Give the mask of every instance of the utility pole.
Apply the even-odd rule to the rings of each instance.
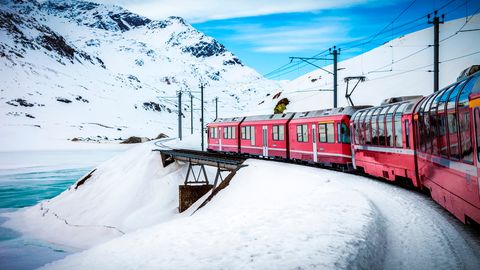
[[[181,89],[178,93],[178,136],[181,141],[182,139],[182,105],[181,107],[182,102],[181,97],[182,99],[182,92]]]
[[[335,48],[334,53],[334,59],[325,58],[311,57],[288,57],[290,58],[290,62],[297,59],[307,63],[328,73],[329,74],[334,75],[334,89],[323,89],[313,90],[316,91],[333,91],[334,95],[333,96],[333,101],[335,109],[337,106],[337,99],[336,95],[337,91],[337,82],[336,84],[337,78],[337,56],[339,53],[340,49],[338,49],[338,52]],[[333,60],[334,62],[334,68],[333,72],[331,72],[325,69],[324,68],[313,63],[309,60],[327,60],[329,61]],[[330,53],[331,54],[332,54],[331,49],[329,49]]]
[[[201,148],[203,152],[204,150],[204,104],[203,97],[204,87],[203,83],[200,84],[201,94],[201,130],[200,128],[201,134]]]
[[[333,57],[333,78],[334,76],[333,83],[333,107],[336,108],[337,108],[337,83],[338,71],[337,66],[338,60],[338,56],[340,53],[340,48],[337,49],[335,45],[333,48],[333,52],[330,48],[329,50],[331,55],[332,53]]]
[[[218,97],[216,97],[215,100],[215,108],[216,108],[215,112],[216,112],[215,116],[215,120],[217,120],[218,116]]]
[[[442,14],[441,19],[437,16],[439,12],[435,10],[434,12],[434,16],[432,22],[430,19],[430,14],[428,14],[428,23],[434,25],[434,71],[433,69],[434,75],[434,92],[437,92],[439,89],[439,25],[444,23],[444,14]]]
[[[190,93],[190,99],[191,115],[191,134],[193,134],[193,96],[191,92]]]

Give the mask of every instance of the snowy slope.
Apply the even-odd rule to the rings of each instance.
[[[383,45],[353,58],[338,63],[338,106],[346,106],[345,92],[346,86],[344,78],[350,76],[366,76],[366,81],[359,84],[352,96],[355,105],[379,105],[384,99],[395,96],[418,95],[427,95],[433,92],[433,73],[428,71],[433,70],[433,47],[428,45],[433,44],[433,27],[431,27],[390,41]],[[480,64],[480,52],[476,44],[480,44],[480,34],[476,31],[457,32],[461,30],[480,29],[480,13],[468,18],[468,22],[463,18],[447,22],[441,25],[440,38],[440,87],[446,86],[454,82],[461,71],[474,64]],[[333,107],[333,97],[331,92],[319,92],[314,89],[333,89],[333,76],[319,69],[304,75],[292,81],[284,83],[282,95],[277,99],[271,99],[278,91],[273,92],[267,97],[260,100],[261,105],[250,113],[264,113],[271,112],[279,99],[286,97],[292,102],[287,107],[287,111],[304,111]],[[332,71],[332,65],[326,65],[325,69]]]
[[[0,74],[2,81],[0,88],[0,150],[17,149],[46,148],[64,144],[68,138],[79,137],[97,140],[125,138],[132,135],[154,137],[162,132],[174,137],[177,127],[177,99],[173,98],[179,90],[184,92],[183,98],[184,130],[188,130],[190,126],[190,103],[188,91],[199,91],[200,82],[205,83],[206,121],[210,121],[214,115],[214,97],[219,96],[220,116],[236,114],[266,92],[271,91],[277,87],[275,82],[265,80],[251,68],[247,67],[221,44],[193,28],[181,18],[171,17],[164,20],[153,20],[131,13],[123,8],[73,0],[65,1],[46,1],[39,3],[34,1],[2,0],[0,7]],[[194,128],[199,129],[199,93],[194,93]]]
[[[209,204],[192,215],[185,215],[120,237],[46,266],[47,269],[276,269],[477,269],[480,264],[479,244],[466,232],[461,224],[425,196],[408,190],[362,177],[319,169],[268,161],[247,160],[248,166],[240,170],[228,187],[216,196]]]

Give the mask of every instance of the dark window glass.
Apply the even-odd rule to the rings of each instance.
[[[334,143],[335,139],[334,124],[335,123],[328,123],[327,125],[326,123],[327,131],[326,129],[327,133],[327,142],[330,143]]]
[[[447,115],[447,127],[448,135],[449,155],[451,159],[458,160],[460,159],[460,139],[458,135],[458,128],[457,109],[456,107],[458,98],[460,91],[464,85],[465,81],[461,82],[461,83],[457,84],[450,94],[447,101],[446,111]]]
[[[438,142],[437,148],[438,148],[436,152],[442,156],[448,156],[448,149],[447,126],[447,118],[445,108],[449,97],[455,87],[450,87],[440,96],[439,101],[437,108],[437,123],[438,127],[437,134],[437,144]]]
[[[405,120],[404,124],[405,134],[406,148],[409,149],[410,147],[410,131],[409,120]]]
[[[279,130],[278,126],[274,125],[272,128],[272,138],[274,141],[278,141],[279,139],[279,133],[278,128]]]
[[[387,142],[386,146],[392,147],[394,142],[393,133],[393,114],[396,108],[398,108],[398,105],[394,105],[396,106],[390,106],[386,116],[386,144]]]
[[[366,115],[365,120],[365,143],[370,145],[371,143],[372,145],[372,131],[371,120],[374,109],[370,109]]]
[[[297,141],[300,142],[308,142],[308,126],[305,124],[301,125],[297,125]]]
[[[337,139],[339,143],[350,143],[350,131],[348,127],[345,122],[341,121],[343,122],[337,124],[337,129],[338,137]]]
[[[473,85],[468,82],[463,89],[462,89],[458,99],[458,121],[459,125],[460,141],[461,145],[459,147],[462,156],[462,160],[467,163],[473,163],[473,152],[472,139],[470,125],[470,117],[469,98]]]
[[[383,107],[380,112],[380,113],[378,117],[378,129],[379,145],[384,146],[386,145],[385,123],[385,119],[387,111],[390,108],[388,107]]]
[[[407,103],[402,103],[398,108],[395,113],[394,118],[394,126],[395,130],[394,131],[395,147],[400,148],[404,147],[403,146],[402,127],[402,119],[403,111],[407,105]]]
[[[319,124],[318,133],[319,131],[319,142],[322,143],[326,143],[327,141],[327,128],[326,124]]]
[[[440,92],[438,92],[430,97],[425,106],[423,115],[424,121],[424,126],[425,132],[424,136],[425,142],[425,152],[427,153],[431,153],[432,151],[432,130],[431,119],[429,113],[432,104],[434,100]]]
[[[373,113],[371,119],[372,138],[372,143],[373,145],[377,145],[379,144],[378,129],[378,115],[381,109],[382,108],[377,108]]]
[[[363,112],[360,112],[357,116],[357,117],[354,123],[355,141],[356,144],[361,144],[361,133],[360,124],[360,120],[359,120]]]

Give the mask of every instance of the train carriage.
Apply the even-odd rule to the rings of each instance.
[[[333,164],[345,167],[352,163],[350,144],[350,135],[349,124],[351,115],[357,110],[366,107],[346,107],[344,108],[328,109],[308,112],[296,113],[289,125],[289,137],[290,145],[289,150],[291,159],[306,161],[312,163],[318,163],[326,165],[331,165]]]
[[[421,186],[417,178],[414,151],[414,139],[411,132],[413,123],[413,110],[422,97],[416,96],[398,99],[391,99],[381,106],[371,108],[358,111],[352,118],[351,127],[353,138],[351,146],[352,150],[354,167],[358,170],[374,176],[381,177],[393,181],[402,181],[417,187]]]
[[[245,117],[245,118],[241,125],[240,149],[241,153],[251,155],[273,158],[289,158],[287,148],[288,150],[288,131],[287,129],[288,123],[294,115],[293,113],[284,113],[282,114],[262,115]]]
[[[239,145],[240,141],[240,125],[245,117],[235,117],[231,118],[218,118],[213,122],[208,124],[207,127],[208,138],[207,143],[207,150],[212,151],[226,152],[239,153],[240,151]]]
[[[425,98],[417,108],[415,112],[415,124],[418,170],[419,178],[423,185],[430,193],[433,199],[464,222],[474,221],[480,224],[480,196],[479,192],[480,186],[479,178],[480,158],[479,144],[480,140],[480,73],[462,79],[451,85]]]

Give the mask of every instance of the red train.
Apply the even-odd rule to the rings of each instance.
[[[397,181],[428,192],[432,198],[464,223],[480,224],[480,73],[477,65],[464,71],[455,83],[427,97],[418,96],[389,99],[379,106],[348,107],[316,111],[219,119],[208,125],[208,150],[267,158],[298,161],[346,169],[354,170],[390,181]]]

